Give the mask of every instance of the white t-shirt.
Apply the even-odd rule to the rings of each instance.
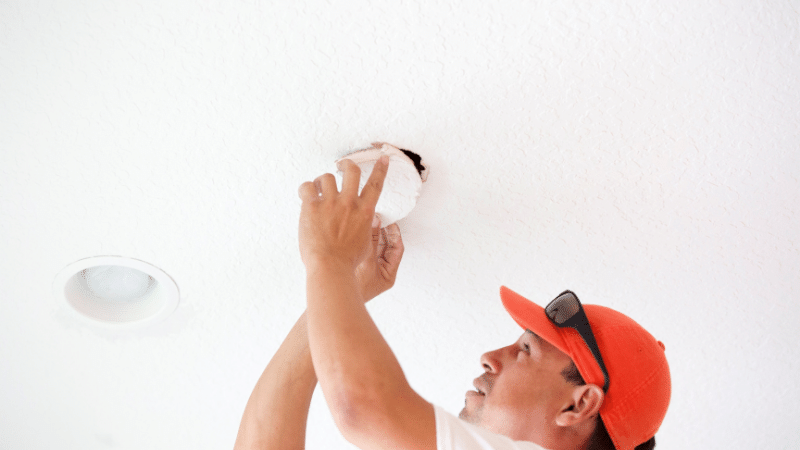
[[[522,441],[515,441],[505,436],[493,433],[466,422],[445,411],[437,405],[433,405],[435,412],[437,450],[547,450],[535,443]]]

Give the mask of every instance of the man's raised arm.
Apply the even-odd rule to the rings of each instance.
[[[235,450],[287,450],[304,449],[307,418],[311,399],[317,380],[309,349],[306,312],[296,323],[260,377],[247,403],[235,444]],[[394,224],[382,230],[378,222],[373,224],[372,235],[372,257],[364,260],[357,268],[356,278],[362,297],[368,301],[393,286],[404,250],[398,226]]]
[[[363,449],[385,449],[430,450],[436,448],[435,417],[434,408],[410,387],[396,358],[372,320],[361,299],[355,269],[359,262],[369,255],[369,225],[388,170],[388,157],[384,157],[374,167],[369,179],[358,195],[360,169],[351,161],[346,159],[341,162],[344,173],[342,191],[338,193],[333,175],[327,174],[300,186],[299,194],[303,202],[300,220],[300,250],[307,274],[307,303],[309,342],[314,366],[327,404],[339,429],[347,440]]]
[[[309,350],[306,321],[306,313],[302,314],[260,377],[247,403],[235,444],[235,450],[271,450],[275,449],[300,450],[305,448],[306,424],[311,398],[317,382]]]

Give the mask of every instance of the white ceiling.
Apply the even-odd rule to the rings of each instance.
[[[298,185],[334,168],[336,157],[379,140],[421,153],[431,171],[416,209],[400,223],[406,249],[396,287],[369,305],[375,319],[400,360],[412,385],[426,398],[456,414],[480,369],[480,353],[512,342],[521,332],[501,307],[497,291],[502,283],[542,304],[569,287],[586,302],[612,306],[637,320],[665,343],[673,378],[672,406],[658,435],[659,449],[790,448],[796,445],[798,407],[800,251],[800,13],[793,2],[482,2],[402,1],[172,2],[140,1],[0,2],[0,312],[0,449],[215,449],[232,447],[245,403],[265,365],[304,308],[304,274],[297,247]],[[181,305],[166,321],[132,334],[101,332],[76,322],[50,292],[54,277],[69,263],[94,255],[118,255],[145,260],[172,275],[181,290]],[[318,392],[310,412],[308,448],[346,449]]]

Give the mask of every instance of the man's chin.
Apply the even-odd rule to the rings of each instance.
[[[477,424],[477,419],[474,414],[470,413],[467,409],[467,407],[464,407],[459,414],[459,419],[463,420],[469,423],[476,424]]]

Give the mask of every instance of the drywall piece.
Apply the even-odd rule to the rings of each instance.
[[[359,192],[363,189],[378,159],[384,154],[389,155],[390,159],[389,167],[381,195],[376,206],[376,212],[379,216],[383,227],[390,225],[407,216],[415,206],[420,195],[423,182],[427,180],[428,171],[419,155],[408,150],[402,150],[389,144],[376,142],[373,147],[356,151],[336,160],[336,164],[345,159],[349,159],[356,163],[361,169]],[[337,167],[336,175],[340,185],[343,174]]]

